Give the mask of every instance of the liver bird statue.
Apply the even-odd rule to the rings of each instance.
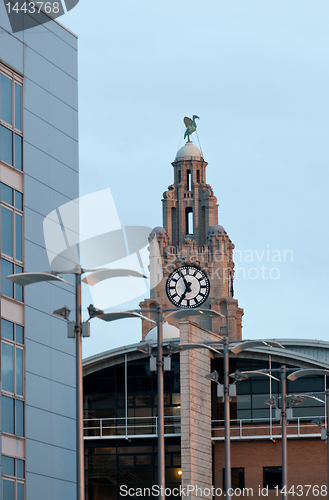
[[[196,131],[197,126],[195,120],[200,118],[196,115],[193,115],[192,120],[188,117],[184,117],[184,123],[186,127],[186,130],[184,136],[184,140],[187,136],[188,138],[188,142],[192,142],[190,140],[190,135],[194,132]]]

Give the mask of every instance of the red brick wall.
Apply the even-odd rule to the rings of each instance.
[[[269,490],[269,494],[265,497],[258,494],[259,485],[263,489],[263,467],[270,466],[282,466],[282,453],[281,440],[279,439],[274,442],[269,440],[253,441],[235,441],[231,442],[231,453],[232,467],[244,467],[245,471],[245,488],[253,488],[253,499],[266,498],[273,500],[277,497],[281,499],[281,495],[277,496],[273,490]],[[288,439],[288,487],[308,484],[321,486],[327,484],[327,451],[325,441],[318,439]],[[214,446],[214,488],[223,488],[222,479],[222,470],[225,466],[224,442],[216,442]],[[327,498],[327,496],[313,496],[310,492],[307,497],[305,493],[301,496],[290,496],[287,498],[300,498],[313,500],[313,498]],[[217,496],[216,498],[225,498]]]

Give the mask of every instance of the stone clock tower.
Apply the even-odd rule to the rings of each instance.
[[[214,310],[224,315],[226,320],[205,315],[200,317],[194,316],[190,319],[202,327],[215,333],[228,333],[230,339],[241,339],[243,309],[238,307],[238,301],[233,298],[233,282],[234,272],[233,253],[234,245],[222,226],[218,225],[218,207],[217,200],[210,185],[206,183],[206,170],[207,164],[204,160],[201,151],[189,140],[178,152],[172,165],[174,170],[174,182],[163,195],[163,227],[155,227],[150,236],[150,262],[151,284],[151,298],[145,300],[139,305],[143,308],[154,308],[154,300],[166,307],[173,307],[167,296],[166,289],[166,280],[173,270],[185,265],[191,265],[199,267],[205,272],[210,282],[210,292],[208,297],[201,307]],[[143,340],[152,326],[148,321],[143,321],[142,332]],[[178,321],[170,317],[170,322],[178,327]]]

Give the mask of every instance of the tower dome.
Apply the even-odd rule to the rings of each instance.
[[[165,229],[163,227],[159,226],[158,226],[154,228],[153,229],[150,235],[151,240],[152,239],[156,236],[158,238],[163,238],[167,237],[167,233]]]
[[[176,156],[175,160],[177,161],[186,159],[191,160],[191,159],[198,160],[203,160],[203,157],[201,152],[192,142],[188,142],[181,148],[180,148],[176,155]]]
[[[208,234],[209,237],[218,235],[222,234],[226,234],[226,232],[222,225],[215,225],[211,227]]]

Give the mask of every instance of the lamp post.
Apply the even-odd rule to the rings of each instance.
[[[222,317],[223,315],[212,310],[201,308],[191,310],[184,308],[165,308],[159,303],[156,308],[146,309],[139,309],[127,311],[105,313],[100,310],[96,310],[91,304],[91,311],[98,311],[92,315],[107,322],[130,317],[139,317],[150,321],[150,319],[142,315],[142,313],[156,312],[157,316],[157,384],[158,406],[158,473],[159,499],[164,500],[165,496],[165,459],[164,436],[164,391],[163,387],[164,373],[163,340],[163,320],[172,315],[179,319],[191,316],[206,314],[213,316],[218,316]],[[200,344],[196,345],[190,344],[184,345],[178,344],[171,347],[171,354],[185,348],[193,348],[202,347],[207,348],[218,353],[219,351],[206,344]],[[228,363],[227,365],[227,382],[228,380]],[[166,317],[162,314],[167,312]],[[176,346],[179,349],[175,350]]]
[[[329,405],[329,393],[328,384],[329,370],[321,369],[299,369],[287,376],[288,380],[293,381],[306,376],[314,376],[318,375],[326,376],[326,382],[325,399],[326,405],[325,403],[326,417],[326,431],[327,453],[327,497],[329,500]]]
[[[76,470],[77,492],[77,500],[84,500],[85,496],[84,487],[84,455],[83,432],[83,385],[82,362],[82,344],[83,328],[81,306],[81,274],[90,273],[83,281],[91,280],[90,285],[94,285],[106,279],[114,277],[139,277],[146,278],[146,276],[136,271],[127,269],[83,269],[78,264],[73,270],[54,273],[50,272],[23,273],[6,276],[10,281],[21,286],[25,286],[36,283],[54,281],[68,283],[64,279],[58,276],[58,274],[75,274],[75,322],[74,326],[76,354],[76,456]],[[65,306],[53,313],[68,321],[69,309]]]

